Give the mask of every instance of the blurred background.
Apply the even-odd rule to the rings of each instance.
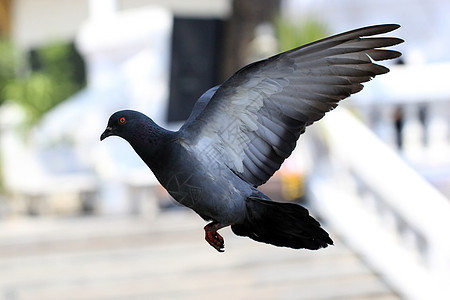
[[[198,0],[0,0],[0,299],[226,299],[450,299],[450,204],[450,2],[446,0]],[[125,141],[113,137],[101,143],[98,139],[113,111],[129,108],[142,111],[167,128],[177,129],[188,116],[195,101],[207,89],[221,82],[241,67],[251,62],[323,37],[359,27],[380,23],[397,23],[403,26],[392,34],[407,41],[395,48],[403,53],[402,58],[384,63],[392,71],[366,84],[364,90],[345,101],[325,118],[307,130],[294,153],[262,189],[276,200],[298,202],[308,207],[332,235],[336,245],[319,251],[305,251],[277,248],[234,236],[228,228],[222,230],[226,243],[226,252],[220,255],[203,240],[203,221],[192,212],[177,205],[158,184],[152,174]]]

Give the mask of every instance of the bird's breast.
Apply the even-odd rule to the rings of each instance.
[[[192,209],[204,218],[227,223],[234,223],[241,219],[245,216],[245,200],[251,192],[246,183],[236,180],[237,176],[224,166],[221,166],[215,163],[207,165],[186,150],[182,150],[170,160],[170,163],[161,174],[155,174],[159,181],[173,198],[179,203]]]

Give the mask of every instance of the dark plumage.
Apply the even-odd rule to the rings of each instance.
[[[223,251],[225,241],[216,231],[230,225],[235,234],[249,237],[257,241],[292,248],[319,249],[333,243],[329,236],[301,205],[290,203],[277,203],[255,188],[266,182],[295,148],[296,142],[307,126],[322,118],[326,112],[336,107],[339,101],[363,89],[362,84],[377,75],[388,73],[388,69],[372,62],[400,57],[400,52],[380,48],[402,43],[402,39],[370,36],[389,32],[398,28],[398,25],[377,25],[354,30],[317,41],[251,64],[238,71],[221,85],[209,90],[199,98],[189,118],[179,131],[174,132],[163,129],[146,116],[138,112],[129,110],[116,112],[110,117],[107,128],[101,136],[101,140],[112,135],[120,136],[129,142],[136,152],[151,169],[159,181],[178,202],[194,210],[203,218],[212,222],[205,226],[205,238],[217,251]]]

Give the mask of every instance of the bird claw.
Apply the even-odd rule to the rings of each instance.
[[[205,231],[205,240],[214,248],[219,252],[224,252],[224,241],[223,237],[216,231],[220,228],[219,227],[217,223],[213,223],[209,224],[204,227]]]

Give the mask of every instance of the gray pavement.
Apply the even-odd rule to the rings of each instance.
[[[319,251],[295,250],[275,247],[254,242],[249,239],[234,236],[229,229],[220,230],[225,239],[226,253],[218,253],[203,240],[203,227],[205,223],[199,217],[187,210],[176,210],[162,213],[152,219],[138,216],[118,217],[94,217],[55,219],[44,218],[11,220],[0,223],[0,299],[309,299],[313,300],[328,299],[367,299],[392,300],[400,298],[349,249],[333,234],[336,245]]]

